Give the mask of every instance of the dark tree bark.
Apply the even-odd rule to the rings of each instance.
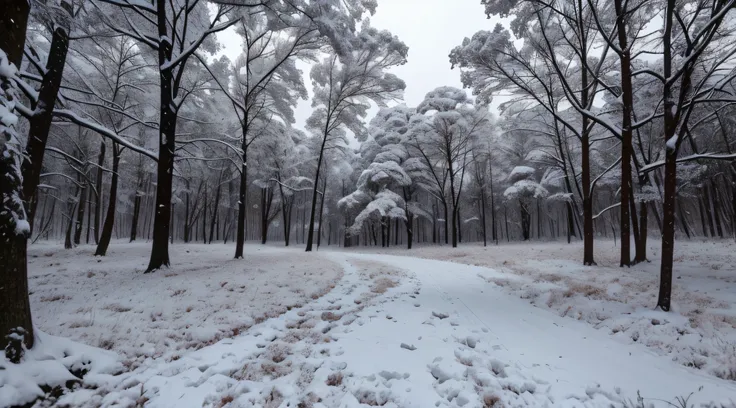
[[[631,221],[631,228],[634,238],[634,246],[635,252],[640,247],[640,243],[641,237],[640,238],[639,220],[637,217],[636,205],[633,192],[633,184],[631,187],[631,193],[629,196],[629,206]],[[637,263],[638,255],[636,253],[634,258],[631,262],[632,265]]]
[[[407,249],[412,249],[413,238],[414,232],[414,215],[409,209],[408,203],[412,200],[413,192],[408,188],[404,187],[403,192],[405,204],[405,210],[406,218],[405,223],[407,238]],[[398,236],[398,230],[397,233]]]
[[[26,30],[30,7],[30,3],[26,0],[7,0],[3,2],[3,13],[0,13],[0,47],[6,54],[9,62],[18,67],[20,67],[22,60],[26,37]]]
[[[20,344],[6,346],[6,336],[21,329],[23,333],[23,343],[30,350],[34,344],[34,337],[28,287],[26,246],[28,235],[18,234],[14,225],[6,221],[4,216],[0,215],[0,269],[0,331],[0,341],[6,351],[6,356],[11,353],[17,355],[10,361],[18,363],[22,354],[22,348]],[[10,0],[3,3],[3,11],[0,15],[0,47],[6,54],[10,63],[20,68],[25,41],[26,28],[30,5],[27,0]],[[15,158],[5,155],[4,144],[0,149],[0,184],[0,196],[17,193],[24,201],[30,198],[24,195],[24,181],[10,168],[15,165]],[[0,214],[4,214],[10,204],[0,200]],[[3,90],[9,84],[2,83]],[[0,137],[6,138],[6,134],[0,134]],[[20,207],[13,209],[20,211]]]
[[[204,189],[203,203],[202,224],[202,239],[203,243],[207,244],[207,206],[207,198],[208,200],[207,193],[207,184],[205,184]]]
[[[708,236],[707,225],[705,217],[705,210],[703,206],[703,202],[701,198],[699,198],[702,197],[702,190],[700,195],[701,196],[696,198],[696,200],[698,202],[698,206],[701,223],[701,227],[703,236],[706,237]]]
[[[444,208],[444,221],[442,225],[444,226],[444,236],[445,244],[449,244],[449,229],[448,227],[449,223],[448,219],[449,214],[447,201],[443,199],[442,203]]]
[[[169,240],[170,238],[170,242],[172,245],[174,241],[175,227],[174,221],[175,211],[175,203],[172,203],[171,208],[170,230],[170,235]]]
[[[541,241],[542,235],[542,216],[540,200],[536,199],[537,215],[537,239]]]
[[[268,230],[272,219],[271,214],[271,210],[273,201],[274,193],[273,189],[268,187],[266,188],[261,188],[261,221],[260,225],[261,229],[261,244],[265,244],[267,241]]]
[[[312,251],[315,219],[318,182],[321,170],[322,163],[327,140],[328,138],[328,131],[331,117],[329,114],[325,122],[325,126],[320,149],[314,181],[313,193],[311,202],[310,219],[308,228],[306,252]],[[330,111],[329,105],[326,111]]]
[[[218,220],[219,212],[219,204],[221,193],[221,183],[222,173],[218,179],[218,185],[216,189],[213,206],[213,215],[211,220],[209,236],[209,244],[211,244],[213,240],[216,229],[216,223],[220,221]]]
[[[432,242],[433,244],[437,244],[438,240],[438,227],[437,222],[438,214],[437,210],[436,199],[433,203],[432,208]]]
[[[276,177],[278,181],[279,192],[281,201],[281,208],[283,224],[285,246],[289,246],[291,226],[291,217],[292,213],[293,201],[294,195],[287,196],[284,191],[284,187],[281,180],[281,174],[277,172]]]
[[[184,222],[183,241],[188,244],[190,237],[190,197],[189,184],[189,180],[186,180],[187,187],[187,191],[185,195],[185,209]],[[227,238],[224,240],[227,241]]]
[[[151,256],[145,274],[170,265],[169,250],[169,236],[172,194],[174,156],[176,136],[176,120],[177,114],[174,110],[174,101],[175,93],[173,67],[165,68],[171,60],[172,54],[172,45],[169,41],[159,41],[158,56],[160,83],[159,151],[157,166],[157,179],[154,223]],[[166,2],[160,1],[155,3],[157,8],[157,25],[159,38],[165,39],[169,38],[166,6]]]
[[[481,190],[481,199],[479,205],[480,206],[481,224],[482,229],[483,247],[487,246],[487,237],[486,214],[485,191]]]
[[[248,148],[246,140],[248,129],[247,121],[242,130],[243,134],[242,149],[243,151],[240,182],[239,186],[238,203],[238,216],[236,230],[236,248],[234,258],[237,259],[241,259],[244,257],[245,227],[247,188],[247,148]]]
[[[322,224],[323,220],[324,210],[324,204],[326,196],[327,181],[327,177],[324,178],[322,189],[322,193],[320,201],[320,212],[318,229],[317,234],[317,248],[319,248],[321,243]]]
[[[495,198],[494,194],[493,179],[493,172],[492,167],[491,160],[489,160],[489,176],[490,198],[491,211],[492,233],[492,240],[498,245],[498,235],[496,217]]]
[[[384,246],[388,247],[390,246],[391,234],[391,218],[387,217],[386,216],[385,221],[385,223],[381,226],[386,229],[385,230],[386,245]]]
[[[93,192],[92,188],[89,188],[87,194],[87,210],[86,212],[87,216],[86,233],[85,244],[89,244],[90,240],[90,236],[92,227],[92,200]]]
[[[57,27],[52,36],[52,40],[46,67],[46,72],[43,76],[37,103],[31,105],[35,112],[29,120],[29,134],[25,152],[26,157],[22,164],[23,182],[23,197],[29,201],[35,201],[35,196],[41,173],[44,155],[52,120],[53,111],[62,79],[68,47],[68,37],[66,32],[62,27]],[[26,207],[29,211],[28,217],[29,223],[33,222],[32,210],[36,206],[32,204]]]
[[[74,234],[74,245],[76,246],[80,244],[85,212],[85,199],[87,188],[88,183],[83,178],[79,198],[79,202],[77,208],[77,214],[75,223]]]
[[[130,242],[136,241],[137,236],[137,227],[140,214],[141,204],[141,197],[139,193],[136,193],[134,199],[134,208],[133,215],[131,223]]]
[[[103,167],[106,150],[106,144],[103,138],[100,144],[100,151],[98,157],[97,166],[98,164],[95,185],[95,192],[96,190],[95,201],[94,226],[94,236],[95,244],[99,243],[102,200],[102,196],[101,192],[104,173],[103,172]],[[131,233],[131,242],[135,239],[134,228]],[[138,217],[133,217],[136,222]],[[136,193],[136,198],[138,197]]]
[[[457,217],[457,201],[455,197],[455,190],[453,172],[453,165],[452,160],[448,160],[448,164],[450,177],[450,190],[452,197],[453,204],[452,215],[452,246],[453,248],[457,247],[458,242],[457,227],[458,227],[457,222],[458,222]],[[450,151],[449,145],[447,148],[448,152]],[[448,225],[446,219],[446,226]]]
[[[713,181],[711,181],[711,186],[710,190],[712,195],[711,199],[713,206],[713,210],[714,222],[716,227],[716,231],[719,238],[723,238],[723,230],[721,222],[720,211],[720,200],[716,183]]]
[[[531,216],[527,206],[520,198],[519,202],[521,219],[522,237],[524,241],[528,241],[530,238],[530,232]]]
[[[79,199],[75,202],[74,198],[70,197],[67,202],[67,206],[68,220],[65,235],[65,239],[64,248],[69,249],[73,248],[72,234],[74,222],[74,214],[76,209],[76,205],[79,203]],[[79,197],[80,186],[77,186],[75,194],[75,197]]]
[[[591,189],[590,148],[590,135],[592,127],[588,116],[582,115],[581,140],[581,158],[582,164],[581,179],[583,194],[583,211],[584,225],[583,232],[584,248],[583,261],[584,265],[595,265],[594,256],[594,235],[593,212],[593,199]],[[589,73],[587,68],[581,69],[580,96],[580,102],[582,106],[589,106],[591,102]],[[580,43],[587,45],[581,49],[580,58],[581,61],[587,61],[588,57],[587,38],[587,29],[582,27],[583,23],[582,18],[580,18],[578,32],[581,34]],[[577,0],[578,17],[584,15],[582,4],[583,0]]]
[[[704,183],[701,190],[701,195],[703,202],[703,207],[705,211],[707,222],[708,228],[709,226],[710,236],[715,237],[716,235],[714,226],[713,215],[711,209],[710,194],[709,189],[707,183]]]
[[[620,50],[619,54],[622,92],[622,127],[621,134],[622,138],[621,151],[621,204],[620,209],[621,213],[620,222],[621,245],[620,258],[620,267],[631,266],[630,250],[631,208],[629,202],[632,195],[631,161],[632,157],[632,125],[631,121],[633,105],[633,89],[631,71],[631,57],[628,43],[627,30],[628,14],[621,0],[614,0],[617,21],[616,25]]]
[[[98,245],[94,256],[105,256],[111,240],[115,221],[115,217],[117,197],[118,180],[119,178],[118,171],[121,155],[121,150],[117,144],[118,143],[113,143],[113,162],[108,206]]]
[[[386,247],[386,221],[385,217],[382,217],[380,221],[381,239],[381,247]]]
[[[665,152],[664,185],[662,235],[662,250],[660,272],[660,283],[657,306],[664,311],[669,311],[671,307],[671,298],[674,252],[675,226],[675,214],[677,179],[676,171],[677,145],[670,147],[670,139],[676,136],[678,120],[674,98],[673,84],[665,83],[663,95],[664,103],[664,136]],[[664,21],[663,46],[664,50],[663,59],[663,76],[668,79],[672,74],[672,28],[674,17],[675,0],[667,0]]]
[[[688,239],[692,238],[691,237],[690,229],[688,225],[687,219],[683,209],[683,205],[676,205],[679,214],[677,218],[680,223],[682,228]]]
[[[398,246],[399,245],[400,233],[399,226],[399,222],[397,219],[394,224],[394,245]]]
[[[639,205],[639,239],[637,244],[635,262],[640,263],[648,260],[647,255],[648,221],[648,215],[647,202],[641,201]]]

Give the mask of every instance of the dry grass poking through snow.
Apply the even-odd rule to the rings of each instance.
[[[360,248],[364,251],[442,260],[491,268],[500,273],[487,273],[483,278],[505,291],[513,293],[535,305],[551,309],[562,316],[584,321],[628,343],[640,343],[672,358],[685,366],[701,369],[720,378],[736,381],[736,308],[731,305],[736,304],[736,252],[731,241],[678,241],[676,245],[675,274],[673,293],[673,313],[654,311],[658,292],[660,245],[651,238],[648,256],[651,261],[628,268],[618,268],[619,250],[612,241],[595,241],[595,259],[599,266],[587,267],[582,265],[582,243],[547,242],[505,243],[483,247],[477,244],[466,244],[458,248],[426,246],[407,251],[403,249]]]
[[[350,262],[358,269],[361,279],[371,281],[371,293],[367,293],[363,295],[363,299],[369,299],[384,293],[389,289],[397,286],[401,278],[405,276],[404,272],[383,263],[354,259]]]
[[[123,354],[132,368],[148,357],[178,358],[182,349],[203,347],[222,338],[236,335],[256,323],[301,306],[329,292],[342,275],[342,268],[317,254],[305,257],[300,250],[286,250],[257,246],[246,246],[246,260],[232,260],[234,247],[230,245],[177,244],[171,247],[172,267],[149,274],[142,274],[148,260],[150,243],[118,243],[112,244],[108,257],[93,257],[94,247],[84,246],[66,251],[60,245],[40,244],[29,247],[29,280],[34,321],[43,331]]]

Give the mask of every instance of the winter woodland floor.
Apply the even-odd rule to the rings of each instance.
[[[580,266],[581,245],[560,243],[505,244],[499,246],[421,247],[408,252],[402,248],[337,250],[305,254],[302,248],[248,245],[245,261],[232,261],[232,246],[192,244],[172,246],[173,268],[144,275],[148,245],[116,243],[107,258],[93,258],[90,246],[68,251],[47,243],[29,248],[31,299],[36,325],[44,333],[24,364],[0,372],[0,403],[20,402],[40,391],[25,383],[65,381],[63,374],[53,375],[47,354],[62,359],[66,367],[84,365],[89,371],[80,387],[54,401],[55,406],[248,407],[518,407],[555,407],[664,406],[690,394],[689,404],[723,407],[736,407],[736,308],[736,262],[733,242],[679,242],[673,313],[655,312],[657,262],[628,269],[618,269],[614,242],[597,242],[597,267]],[[56,335],[110,351],[101,351],[51,336]],[[658,248],[650,248],[650,259],[657,260]]]

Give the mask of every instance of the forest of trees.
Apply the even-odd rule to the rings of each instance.
[[[487,15],[504,17],[503,23],[471,35],[446,53],[467,90],[444,85],[429,91],[416,107],[400,103],[405,83],[390,71],[408,60],[409,48],[392,33],[372,28],[365,16],[375,11],[376,0],[231,0],[215,1],[193,0],[12,0],[4,2],[0,28],[0,151],[0,267],[0,334],[14,333],[32,348],[33,340],[27,281],[26,246],[39,240],[63,240],[67,249],[82,244],[96,244],[95,255],[104,256],[116,240],[151,242],[149,273],[177,262],[169,257],[169,244],[235,242],[234,258],[243,258],[245,240],[306,246],[307,252],[324,245],[407,246],[414,243],[458,246],[471,241],[485,244],[523,240],[582,240],[581,262],[594,266],[594,239],[605,236],[620,241],[621,267],[648,260],[647,236],[662,237],[661,278],[657,307],[669,311],[675,238],[736,237],[736,175],[735,0],[482,0]],[[233,29],[242,38],[242,53],[233,61],[219,54],[218,33]],[[303,130],[296,127],[294,111],[299,100],[310,99],[313,111]],[[300,64],[310,64],[311,90],[305,83]]]

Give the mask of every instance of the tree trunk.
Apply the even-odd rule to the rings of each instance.
[[[173,244],[174,240],[175,230],[175,225],[174,221],[175,215],[175,203],[172,203],[171,208],[170,228],[170,232],[169,236],[170,244]]]
[[[449,166],[450,182],[450,189],[453,207],[452,210],[452,246],[453,248],[457,247],[458,242],[457,227],[457,221],[458,205],[457,201],[455,197],[455,192],[452,161],[448,161]],[[446,226],[448,225],[446,219]]]
[[[708,237],[707,225],[705,217],[705,210],[703,205],[702,194],[702,189],[698,197],[695,198],[698,203],[699,214],[700,216],[702,233],[704,237]]]
[[[268,188],[261,188],[261,244],[265,244],[267,241],[267,235],[270,222],[269,223],[269,218],[271,207],[273,195],[273,191]]]
[[[438,224],[437,220],[438,216],[437,210],[437,206],[436,199],[433,203],[432,208],[432,242],[433,244],[437,244],[439,231],[438,230]]]
[[[26,30],[28,17],[30,9],[30,2],[26,0],[7,0],[3,2],[3,13],[0,13],[0,47],[6,54],[9,62],[17,67],[21,66],[26,37]],[[29,334],[33,329],[29,328]]]
[[[714,222],[716,227],[716,231],[719,238],[723,238],[723,230],[721,222],[720,211],[720,202],[717,185],[711,180],[711,196],[712,194],[711,200],[713,204],[713,208]]]
[[[3,244],[0,247],[0,262],[3,266],[0,270],[0,281],[4,284],[0,285],[0,333],[3,337],[3,344],[7,344],[4,337],[15,332],[18,328],[22,328],[25,334],[23,341],[27,349],[34,346],[34,334],[29,296],[27,273],[27,256],[26,252],[27,238],[21,235],[13,234],[3,240]],[[14,350],[13,353],[21,353],[21,350]],[[6,356],[9,349],[6,347]]]
[[[100,144],[100,150],[97,163],[97,173],[95,183],[96,192],[94,222],[94,236],[95,244],[99,244],[101,214],[102,198],[101,189],[102,191],[102,184],[104,175],[103,168],[106,150],[106,144],[104,138]],[[131,243],[134,239],[134,231],[131,232]],[[133,218],[137,221],[137,216]]]
[[[642,262],[647,261],[647,257],[648,219],[647,203],[645,201],[641,201],[639,205],[639,239],[637,245],[635,262],[639,263]]]
[[[386,247],[390,247],[391,233],[391,218],[387,217],[386,216],[384,226],[385,227]]]
[[[218,221],[219,206],[219,202],[221,194],[221,177],[218,177],[218,185],[216,189],[215,194],[213,206],[213,214],[210,225],[209,238],[209,244],[211,244],[213,240],[216,227],[216,223],[220,222]]]
[[[23,353],[21,344],[6,343],[6,336],[12,333],[23,334],[22,343],[30,350],[34,344],[34,331],[29,298],[27,268],[27,235],[18,233],[17,229],[2,216],[3,220],[0,225],[0,283],[0,339],[8,357],[11,353],[17,356],[10,361],[18,364]],[[0,49],[6,53],[9,62],[17,67],[21,65],[25,40],[27,21],[31,3],[26,0],[8,0],[3,5],[3,11],[0,15]],[[24,178],[31,176],[24,173],[20,174],[10,169],[16,166],[16,158],[6,154],[5,143],[0,148],[0,183],[0,196],[17,195],[26,202],[31,198],[24,195]],[[16,210],[22,212],[20,208],[7,208],[11,204],[0,199],[0,214]],[[34,191],[38,182],[33,183]],[[33,218],[28,213],[26,219]],[[4,82],[2,88],[7,89]],[[3,133],[0,137],[7,138]],[[5,93],[0,98],[5,99]],[[18,333],[19,329],[24,333]]]
[[[68,37],[66,32],[62,27],[57,27],[53,34],[46,66],[46,72],[43,76],[41,87],[38,94],[38,103],[33,106],[35,114],[29,119],[29,133],[25,153],[26,157],[22,164],[23,182],[23,197],[29,202],[34,201],[42,169],[44,155],[52,120],[53,111],[62,79],[68,47]],[[32,223],[34,218],[31,210],[36,206],[32,204],[26,207],[29,212],[27,216],[28,222]]]
[[[590,119],[582,114],[581,125],[581,160],[582,164],[581,175],[581,179],[583,194],[583,205],[584,227],[583,233],[584,241],[584,250],[583,261],[584,265],[595,265],[594,256],[594,235],[593,212],[593,198],[591,192],[590,148],[590,134],[591,130]],[[591,101],[589,90],[590,85],[588,76],[589,72],[587,66],[581,70],[581,101],[581,105],[587,107]],[[582,37],[579,42],[585,45],[581,50],[581,60],[586,61],[588,57],[587,39],[585,35],[585,29],[581,27],[580,32]],[[582,0],[577,0],[577,6],[579,15],[583,15],[582,6]]]
[[[701,191],[701,196],[703,200],[703,206],[705,210],[706,217],[711,237],[715,237],[716,236],[713,219],[713,215],[711,209],[710,194],[709,189],[707,183],[704,183]]]
[[[190,197],[191,193],[189,189],[189,184],[190,184],[189,180],[186,181],[187,187],[185,198],[185,207],[184,224],[183,239],[185,243],[188,243],[190,239],[190,215],[191,217],[190,210]]]
[[[637,217],[636,205],[633,192],[633,183],[631,189],[631,193],[629,196],[629,205],[631,221],[631,228],[634,238],[634,248],[636,252],[640,246],[640,242],[641,238],[640,235],[639,220]],[[635,254],[634,259],[630,264],[637,264],[638,254]]]
[[[322,193],[320,201],[320,210],[319,223],[317,235],[317,248],[319,248],[321,243],[321,238],[322,226],[324,210],[324,205],[326,194],[327,178],[326,176],[323,182]]]
[[[413,192],[404,186],[403,191],[405,206],[405,211],[406,217],[405,224],[407,236],[407,249],[412,249],[413,233],[413,221],[414,217],[413,213],[409,209],[408,204],[412,198]]]
[[[536,200],[537,214],[537,239],[541,241],[542,235],[542,215],[540,201],[539,199]]]
[[[73,226],[74,222],[74,213],[76,208],[76,204],[74,198],[70,197],[67,203],[68,220],[65,235],[65,239],[64,248],[69,249],[73,248],[72,233]],[[77,186],[77,192],[75,192],[75,197],[78,196],[78,192],[81,190]]]
[[[665,172],[664,186],[662,232],[662,250],[660,272],[660,283],[657,306],[664,311],[669,311],[671,307],[671,298],[674,252],[675,226],[675,213],[677,182],[677,143],[671,146],[670,140],[676,136],[677,128],[676,105],[675,107],[673,84],[667,83],[664,87],[663,97],[664,101],[664,116]],[[663,59],[663,73],[665,78],[669,78],[672,74],[672,29],[675,4],[675,0],[667,0],[664,18],[663,46],[664,50]]]
[[[679,213],[678,220],[679,220],[684,231],[688,239],[690,239],[691,235],[690,230],[688,226],[687,219],[683,210],[683,206],[679,205],[675,205]]]
[[[660,272],[660,285],[657,306],[664,311],[670,311],[674,250],[675,220],[676,171],[676,156],[674,152],[667,151],[665,162],[665,179],[664,184],[665,190],[663,208],[662,247],[662,256]]]
[[[448,205],[447,204],[446,199],[442,202],[444,209],[444,223],[443,221],[444,229],[444,236],[445,244],[449,244],[449,227],[448,229],[449,221],[448,219],[449,217]]]
[[[119,179],[118,172],[121,154],[120,149],[116,143],[113,143],[113,163],[110,190],[108,202],[108,206],[99,242],[94,256],[105,256],[112,236],[115,217],[117,197],[118,179]]]
[[[77,214],[75,223],[74,234],[74,245],[76,246],[80,244],[81,240],[81,236],[83,228],[84,217],[85,211],[85,197],[87,189],[87,182],[83,181],[79,196],[79,200],[77,208]]]
[[[528,241],[530,238],[530,229],[531,217],[526,204],[521,200],[519,200],[520,209],[521,217],[522,237],[524,241]]]
[[[496,219],[496,213],[494,192],[493,183],[493,178],[492,165],[489,159],[489,179],[490,195],[491,203],[490,201],[491,209],[492,233],[492,240],[498,245],[498,235]]]
[[[141,196],[139,191],[136,191],[134,201],[134,209],[131,224],[130,242],[136,241],[137,236],[137,226],[140,213],[141,203]],[[185,231],[186,233],[186,228]]]
[[[584,136],[582,146],[582,165],[583,169],[582,173],[583,195],[583,211],[584,225],[583,229],[584,247],[584,252],[583,261],[584,265],[595,265],[594,256],[593,212],[590,179],[590,149],[588,137]]]
[[[621,152],[621,202],[620,209],[621,213],[620,222],[621,245],[620,258],[620,267],[631,266],[630,230],[631,226],[630,199],[632,192],[631,162],[632,158],[632,127],[631,118],[633,106],[633,89],[631,73],[631,58],[627,35],[627,11],[623,7],[622,0],[613,0],[617,18],[617,31],[619,43],[620,71],[622,94],[622,126],[621,133],[622,137]]]
[[[507,207],[508,206],[504,205],[504,216],[505,226],[505,230],[507,241],[508,242],[510,242],[509,229],[508,219],[507,212]]]
[[[315,218],[318,182],[320,174],[326,142],[328,137],[327,130],[330,122],[328,117],[325,126],[325,130],[323,134],[322,142],[318,159],[315,177],[313,186],[314,185],[311,203],[310,218],[308,230],[306,252],[312,251]]]
[[[399,222],[397,219],[394,224],[394,245],[398,246],[399,244],[399,237],[400,239],[399,232],[400,232],[399,227]]]
[[[480,210],[482,228],[483,246],[487,246],[487,237],[486,214],[485,191],[481,189],[481,203],[480,201],[481,212]]]
[[[89,244],[92,225],[92,198],[93,192],[91,187],[87,192],[87,219],[85,244]]]
[[[157,183],[152,247],[150,261],[145,273],[149,273],[159,269],[163,266],[170,266],[169,249],[169,234],[172,196],[173,172],[176,132],[176,113],[173,109],[174,99],[173,68],[159,69],[160,77],[160,108],[159,131],[159,152],[157,166]],[[169,38],[166,7],[166,2],[161,1],[156,3],[157,11],[157,22],[159,38],[164,39]],[[158,60],[159,68],[170,62],[172,51],[172,44],[167,41],[159,41]]]

